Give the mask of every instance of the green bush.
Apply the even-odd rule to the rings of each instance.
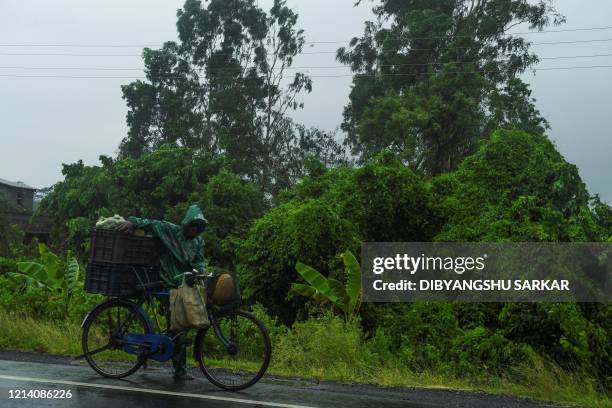
[[[343,218],[353,223],[364,241],[429,241],[439,228],[437,217],[432,211],[432,198],[425,181],[408,168],[394,155],[388,152],[380,154],[360,167],[352,168],[339,168],[326,171],[318,171],[305,178],[290,191],[286,191],[282,196],[284,201],[301,202],[317,198],[327,203]]]
[[[331,275],[337,277],[343,271],[342,260],[336,255],[346,249],[355,250],[360,242],[352,224],[338,215],[328,203],[318,199],[312,199],[302,203],[294,202],[283,204],[270,211],[254,224],[241,248],[241,262],[238,269],[245,298],[252,302],[261,303],[274,315],[279,317],[282,322],[287,323],[293,321],[298,313],[303,310],[306,300],[297,296],[287,299],[291,284],[299,278],[294,266],[298,260],[312,266],[326,276]]]
[[[596,372],[604,381],[610,376],[612,365],[612,307],[608,304],[543,303],[528,304],[522,303],[507,303],[500,314],[500,324],[506,337],[515,341],[519,341],[529,344],[539,352],[553,359],[564,368],[586,372]]]
[[[331,376],[340,380],[352,378],[356,375],[367,376],[371,369],[371,365],[375,360],[375,356],[367,346],[358,322],[347,322],[331,313],[327,313],[321,317],[294,323],[290,330],[281,337],[277,337],[274,346],[274,364],[318,378]]]
[[[605,223],[609,216],[604,205],[595,203],[597,215],[589,208],[589,195],[576,167],[564,160],[550,140],[543,136],[534,136],[518,130],[499,130],[492,134],[490,140],[483,142],[478,151],[464,160],[454,172],[441,175],[432,180],[431,189],[436,205],[436,211],[445,221],[435,239],[439,241],[479,241],[488,242],[511,241],[598,241],[607,239],[609,231]]]
[[[510,371],[512,367],[517,367],[530,362],[535,355],[534,351],[527,345],[513,342],[504,337],[500,332],[493,331],[481,326],[472,329],[466,330],[452,340],[452,345],[448,353],[449,361],[449,368],[454,375],[477,378],[485,373],[496,376],[503,376]]]
[[[43,288],[27,285],[22,280],[10,277],[0,276],[0,305],[6,311],[15,314],[52,321],[57,321],[66,320],[80,323],[86,314],[99,302],[103,299],[101,296],[88,294],[84,292],[82,284],[77,287],[70,298],[64,294],[54,294]]]

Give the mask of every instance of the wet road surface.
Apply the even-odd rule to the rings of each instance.
[[[530,408],[546,406],[515,398],[457,391],[418,388],[384,389],[369,386],[347,385],[266,378],[247,390],[233,393],[220,390],[209,383],[201,376],[192,381],[182,383],[173,381],[169,365],[159,365],[143,369],[124,380],[111,380],[100,377],[84,363],[61,357],[39,356],[27,353],[0,352],[0,407],[92,407],[115,408],[144,406],[148,408],[219,407],[284,407],[288,408],[311,407],[342,407],[373,408],[400,407],[406,408],[421,407],[469,407],[480,408],[505,407]],[[31,390],[56,390],[56,396],[70,391],[70,398],[9,398]]]

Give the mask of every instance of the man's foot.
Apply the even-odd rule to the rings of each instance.
[[[182,381],[186,381],[193,380],[194,378],[193,376],[188,373],[184,372],[182,373],[175,373],[174,375],[174,379],[177,380]]]

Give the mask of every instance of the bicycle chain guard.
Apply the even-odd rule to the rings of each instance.
[[[172,338],[166,335],[133,333],[129,333],[123,337],[123,348],[125,352],[133,354],[143,354],[148,358],[161,362],[169,361],[174,353],[174,344]]]

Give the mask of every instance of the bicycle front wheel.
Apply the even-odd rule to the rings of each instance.
[[[135,372],[146,361],[143,356],[124,351],[125,337],[128,333],[145,334],[149,333],[149,329],[143,316],[136,311],[136,305],[130,302],[119,300],[112,300],[94,309],[84,322],[82,337],[82,346],[85,357],[88,363],[96,372],[105,377],[112,378],[122,378]]]
[[[212,326],[198,332],[195,342],[194,354],[203,373],[211,383],[223,389],[234,391],[241,390],[254,385],[265,373],[271,360],[271,341],[267,330],[263,323],[252,314],[242,310],[232,310],[215,316]]]

